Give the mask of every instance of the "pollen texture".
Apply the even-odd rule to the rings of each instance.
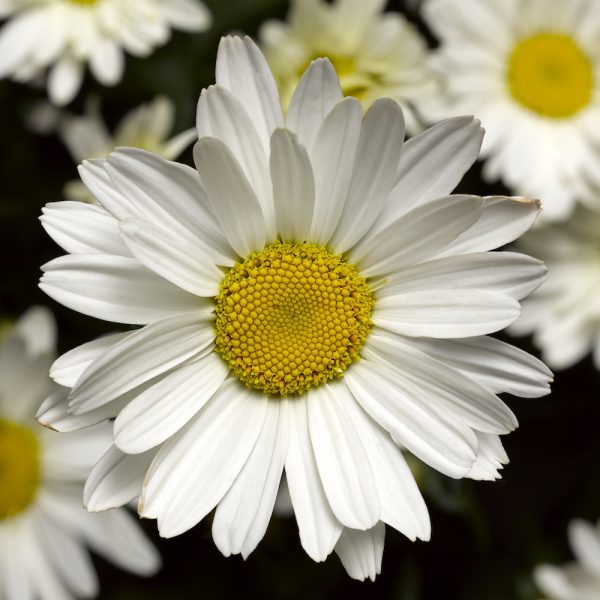
[[[560,119],[572,117],[588,105],[592,96],[594,84],[594,75],[591,60],[571,37],[562,34],[542,33],[525,39],[518,43],[512,52],[508,69],[508,77],[510,92],[515,99],[527,108],[545,117]]]
[[[269,394],[285,395],[300,394],[312,387],[342,376],[345,369],[357,358],[370,329],[373,297],[364,278],[338,255],[331,254],[326,248],[310,244],[291,244],[275,243],[253,254],[226,273],[216,303],[216,348],[235,375],[246,385]]]
[[[40,475],[39,452],[39,445],[36,436],[29,428],[0,419],[0,521],[16,515],[28,507],[34,498],[39,484]]]

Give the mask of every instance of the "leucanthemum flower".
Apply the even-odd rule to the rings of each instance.
[[[570,545],[577,561],[559,567],[548,565],[539,565],[534,572],[534,579],[538,587],[548,600],[600,600],[600,531],[599,527],[582,520],[574,520],[569,524],[568,533]]]
[[[40,427],[33,417],[41,402],[50,394],[53,400],[65,394],[48,376],[48,370],[55,357],[55,324],[47,309],[35,308],[26,313],[0,343],[0,597],[4,600],[22,600],[27,597],[45,600],[94,597],[98,591],[97,577],[86,547],[119,566],[139,575],[150,575],[156,571],[160,562],[157,553],[125,508],[100,514],[89,514],[81,506],[83,483],[90,469],[111,444],[111,429],[108,423],[93,426],[84,431],[61,434]]]
[[[143,148],[169,160],[177,158],[198,136],[194,127],[169,138],[174,123],[175,109],[172,101],[166,97],[160,96],[147,103],[143,104],[126,114],[111,135],[99,113],[97,102],[90,103],[84,116],[65,116],[60,119],[59,132],[74,160],[78,163],[85,159],[106,158],[114,148],[123,146]],[[93,202],[94,198],[80,180],[73,180],[65,185],[64,194],[66,199]]]
[[[538,286],[545,275],[541,262],[519,254],[486,251],[515,239],[532,225],[540,209],[537,202],[516,198],[449,195],[478,154],[483,130],[471,117],[447,120],[405,144],[401,106],[391,99],[376,100],[364,116],[358,99],[344,98],[330,61],[315,60],[299,83],[285,119],[275,83],[262,54],[250,39],[224,38],[218,50],[216,84],[201,93],[197,117],[196,170],[136,149],[119,149],[104,160],[84,162],[79,172],[100,205],[65,202],[47,205],[41,220],[49,234],[70,253],[45,265],[40,287],[56,300],[80,312],[110,321],[142,325],[139,329],[102,338],[68,352],[51,367],[52,377],[73,391],[41,418],[60,430],[63,417],[74,427],[114,416],[114,447],[98,462],[87,482],[85,501],[91,511],[117,506],[140,494],[139,513],[157,520],[161,535],[168,537],[187,531],[214,510],[213,539],[224,555],[253,552],[267,527],[284,470],[303,547],[314,560],[322,561],[335,549],[351,576],[362,579],[379,573],[386,523],[413,539],[429,539],[430,525],[426,508],[399,445],[449,477],[494,480],[506,459],[499,436],[517,427],[516,418],[496,393],[536,396],[547,393],[550,373],[537,359],[488,336],[519,317],[519,300]]]
[[[570,367],[592,352],[596,367],[600,370],[600,213],[583,207],[578,207],[570,220],[561,224],[547,224],[531,231],[519,241],[519,248],[546,262],[549,269],[548,279],[541,288],[524,301],[522,316],[510,329],[515,335],[534,334],[533,341],[542,351],[543,358],[552,368],[561,369]]]
[[[568,217],[581,193],[581,170],[589,155],[600,159],[600,48],[597,43],[600,32],[600,5],[593,0],[428,0],[424,5],[425,18],[441,41],[434,60],[443,87],[432,96],[429,109],[435,118],[460,114],[476,114],[487,131],[482,151],[485,158],[484,175],[489,181],[500,178],[519,193],[543,199],[544,217],[550,220],[564,220]]]
[[[264,23],[259,32],[263,50],[277,81],[284,107],[288,106],[300,78],[312,60],[322,57],[328,57],[336,69],[344,95],[358,98],[366,109],[377,99],[384,96],[396,99],[403,108],[409,132],[415,133],[420,127],[415,109],[421,98],[428,95],[433,85],[432,73],[429,67],[427,46],[417,30],[401,14],[384,12],[385,4],[384,0],[336,0],[331,4],[323,0],[293,0],[287,22],[271,20]]]
[[[192,32],[206,30],[210,24],[210,16],[204,4],[196,0],[75,0],[0,0],[0,18],[11,18],[0,32],[0,78],[9,76],[18,81],[30,81],[48,70],[48,93],[53,104],[64,105],[71,101],[80,88],[86,63],[99,83],[107,86],[114,85],[120,81],[124,70],[124,51],[139,57],[149,56],[154,48],[168,42],[171,28]]]

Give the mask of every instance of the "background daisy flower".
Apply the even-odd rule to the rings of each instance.
[[[600,214],[580,206],[568,222],[560,224],[547,224],[531,231],[518,242],[518,248],[545,261],[549,269],[548,279],[541,288],[524,301],[522,317],[510,328],[515,335],[534,334],[533,341],[542,351],[544,359],[553,368],[562,369],[572,366],[592,351],[596,368],[600,368]]]
[[[93,75],[103,85],[110,86],[120,82],[124,69],[124,51],[139,57],[149,56],[154,48],[168,42],[171,28],[192,32],[206,30],[210,25],[210,16],[205,6],[197,0],[64,0],[0,0],[0,18],[6,17],[10,19],[0,32],[0,78],[9,76],[18,81],[28,81],[42,74],[48,69],[48,94],[53,103],[63,105],[69,103],[77,93],[82,83],[85,65],[88,64]]]
[[[111,429],[108,423],[93,426],[83,431],[60,435],[39,426],[33,418],[37,409],[49,393],[52,398],[65,394],[48,378],[48,368],[55,357],[55,324],[49,311],[36,307],[27,312],[0,343],[0,597],[6,600],[90,598],[97,595],[99,587],[95,570],[87,551],[87,547],[120,567],[138,575],[151,575],[157,571],[160,561],[157,552],[125,509],[90,515],[80,506],[83,483],[89,471],[111,444]]]
[[[449,477],[494,480],[507,458],[499,438],[517,427],[516,417],[495,394],[506,391],[523,396],[546,395],[551,375],[543,364],[519,350],[487,336],[517,319],[520,300],[540,284],[546,271],[540,262],[520,254],[486,252],[511,241],[531,226],[539,211],[538,203],[524,199],[448,195],[478,154],[483,131],[472,118],[449,119],[405,144],[402,108],[392,99],[376,100],[364,116],[358,99],[344,98],[329,60],[313,61],[297,87],[285,119],[273,77],[261,53],[249,38],[223,38],[217,58],[217,84],[202,92],[198,105],[195,170],[137,149],[118,149],[105,160],[85,161],[79,171],[99,206],[64,202],[47,206],[41,221],[51,236],[70,253],[45,265],[40,287],[54,299],[85,314],[115,322],[143,325],[141,329],[105,337],[70,351],[51,367],[52,378],[73,390],[40,416],[59,430],[61,417],[77,427],[115,416],[114,445],[91,471],[84,500],[92,512],[118,506],[141,494],[139,513],[157,520],[160,533],[167,538],[187,531],[214,510],[213,539],[224,555],[252,552],[266,531],[284,469],[303,548],[317,562],[335,550],[352,577],[373,579],[379,571],[386,523],[413,539],[429,539],[428,513],[399,445]]]
[[[441,87],[432,97],[428,109],[435,118],[460,114],[476,114],[487,131],[481,155],[487,159],[483,172],[487,180],[501,179],[518,193],[542,199],[545,219],[562,221],[568,217],[581,193],[581,168],[588,160],[600,160],[600,86],[598,76],[600,65],[600,51],[597,41],[600,35],[600,5],[592,0],[428,0],[424,5],[425,19],[441,42],[435,55],[434,65],[441,79]]]
[[[276,79],[284,106],[288,106],[300,78],[312,60],[322,57],[328,57],[336,69],[344,95],[358,98],[367,109],[376,99],[384,96],[396,99],[403,108],[409,132],[414,133],[421,128],[415,111],[420,101],[432,88],[433,81],[428,62],[428,50],[417,29],[398,13],[383,12],[386,3],[382,0],[340,0],[330,3],[320,0],[292,0],[287,22],[269,20],[262,25],[259,33],[263,50]]]
[[[104,158],[114,149],[122,146],[143,148],[169,160],[175,159],[198,137],[195,128],[188,129],[170,138],[175,118],[175,107],[170,99],[161,95],[150,102],[142,104],[125,115],[111,135],[99,113],[97,102],[89,103],[87,113],[82,116],[67,115],[60,119],[59,132],[74,160],[78,163],[85,159]],[[88,202],[94,202],[93,197],[79,179],[65,184],[64,194],[67,199]]]
[[[538,587],[548,600],[595,600],[600,597],[600,532],[597,526],[582,520],[574,520],[569,524],[568,533],[570,544],[577,561],[558,567],[545,564],[537,566],[534,572],[534,579]]]

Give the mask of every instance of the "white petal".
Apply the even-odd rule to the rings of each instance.
[[[173,285],[144,267],[136,259],[119,256],[93,254],[95,255],[66,255],[53,260],[42,267],[44,273],[38,286],[53,299],[70,308],[87,315],[114,322],[133,324],[145,324],[185,312],[193,311],[201,306],[201,299]]]
[[[160,567],[161,562],[160,556],[151,542],[147,539],[139,525],[125,509],[117,509],[93,514],[85,514],[81,522],[85,537],[92,550],[119,567],[136,574],[146,576],[154,574]]]
[[[13,331],[13,335],[17,335],[24,340],[27,352],[32,356],[37,356],[43,354],[56,352],[57,332],[56,322],[51,311],[43,306],[33,306],[27,310],[18,320]]]
[[[599,577],[600,575],[600,532],[597,527],[585,521],[579,519],[575,519],[569,524],[568,533],[570,545],[579,564],[585,569]]]
[[[442,252],[439,256],[464,254],[476,252],[485,252],[502,246],[515,240],[532,227],[541,211],[539,201],[516,197],[493,197],[485,197],[481,216],[475,224],[461,235]]]
[[[407,386],[399,386],[394,374],[384,367],[370,360],[362,359],[346,372],[344,379],[354,396],[368,414],[386,430],[391,433],[393,439],[432,467],[453,478],[464,477],[475,460],[476,439],[471,429],[463,422],[437,407],[433,407],[427,402],[423,403],[419,390],[413,387],[411,396],[407,394]]]
[[[353,401],[347,404],[370,461],[381,506],[381,520],[395,528],[413,541],[417,538],[429,540],[431,532],[431,526],[428,511],[415,480],[405,460],[401,450],[394,443],[389,434],[380,427]]]
[[[476,222],[482,211],[482,201],[480,197],[456,195],[443,198],[415,208],[372,235],[368,235],[350,251],[350,260],[359,265],[361,274],[365,276],[382,275],[417,264],[433,257],[440,252],[458,236]]]
[[[552,373],[541,361],[521,350],[502,341],[486,336],[453,340],[444,340],[420,338],[411,338],[411,344],[437,359],[460,371],[494,393],[506,392],[516,396],[529,398],[542,396],[551,392],[549,384],[552,380]]]
[[[345,384],[338,382],[321,386],[309,392],[307,401],[310,435],[321,480],[330,505],[337,519],[346,527],[357,529],[369,529],[379,521],[380,505],[370,462],[361,440],[361,432],[352,421],[349,410],[346,405],[354,401]]]
[[[27,10],[16,16],[4,25],[0,33],[0,77],[4,78],[13,74],[27,61],[44,31],[45,25],[45,11],[35,10]]]
[[[221,39],[218,51],[216,65],[216,82],[230,91],[239,99],[259,131],[265,153],[267,155],[271,135],[274,129],[283,126],[283,114],[275,81],[263,55],[254,42],[248,37],[243,38],[227,36]]]
[[[342,100],[343,96],[336,72],[331,63],[328,59],[318,59],[312,62],[301,78],[295,90],[290,103],[286,122],[286,126],[298,135],[300,141],[307,149],[312,147],[322,123],[338,101]]]
[[[132,332],[125,332],[106,335],[77,347],[64,354],[55,361],[50,370],[50,377],[59,384],[71,389],[88,366],[114,345],[127,337]]]
[[[311,152],[316,187],[313,220],[310,237],[315,243],[324,245],[328,243],[336,228],[344,206],[352,177],[361,124],[362,110],[360,102],[353,98],[346,98],[337,104],[326,117],[318,133]]]
[[[31,420],[41,401],[56,389],[47,376],[48,370],[55,353],[46,352],[37,356],[32,356],[23,337],[12,334],[0,346],[0,412],[5,418],[18,422]]]
[[[141,515],[157,518],[160,533],[164,537],[172,537],[188,530],[204,518],[217,504],[232,485],[251,453],[261,431],[266,417],[268,401],[267,397],[245,388],[235,379],[229,379],[211,400],[186,427],[163,445],[159,451],[148,472],[141,497],[139,511]]]
[[[128,196],[135,210],[117,215],[119,219],[133,218],[146,220],[169,231],[181,232],[185,237],[189,233],[202,242],[215,262],[231,267],[233,254],[215,218],[198,173],[193,169],[185,165],[169,161],[144,150],[135,148],[122,148],[110,154],[104,166],[115,186]]]
[[[80,89],[83,78],[83,67],[80,61],[76,59],[69,54],[65,54],[55,65],[50,71],[48,79],[48,90],[51,101],[55,104],[60,105],[68,104],[75,96]]]
[[[43,540],[42,544],[47,548],[52,548],[56,551],[46,553],[48,558],[59,576],[72,592],[78,597],[91,598],[98,594],[99,588],[97,576],[86,547],[80,540],[62,527],[51,518],[44,519],[40,518],[37,524],[37,536]]]
[[[494,434],[484,433],[477,431],[476,434],[478,443],[477,446],[477,458],[466,477],[472,479],[482,481],[493,481],[500,478],[500,471],[509,461],[499,436]]]
[[[133,455],[127,455],[114,446],[111,446],[93,468],[86,481],[83,493],[84,506],[91,512],[96,512],[119,507],[124,505],[138,497],[141,491],[145,475],[155,455],[154,451]]]
[[[268,238],[275,238],[276,234],[274,218],[274,210],[272,196],[272,187],[269,171],[268,160],[257,130],[249,115],[236,97],[226,89],[218,86],[211,86],[207,89],[202,91],[197,108],[197,129],[199,138],[210,137],[219,139],[225,143],[234,155],[252,186],[263,211],[267,225]]]
[[[230,371],[218,354],[212,353],[205,357],[175,370],[135,398],[121,411],[114,424],[114,440],[116,445],[125,452],[132,454],[143,452],[162,443],[178,431],[196,414],[221,386]]]
[[[119,82],[123,76],[124,66],[124,56],[123,52],[116,42],[108,38],[103,38],[96,43],[89,62],[91,71],[99,82],[106,86],[112,86]]]
[[[353,246],[366,233],[377,218],[394,183],[404,139],[404,120],[401,108],[396,102],[388,98],[383,98],[375,101],[364,116],[355,161],[354,172],[347,198],[336,230],[330,243],[335,252],[344,252]]]
[[[118,221],[101,206],[79,202],[65,201],[54,203],[49,203],[42,210],[43,215],[40,220],[46,231],[56,243],[69,253],[74,254],[105,254],[130,256],[129,252],[119,235]]]
[[[436,290],[441,293],[448,289],[475,289],[507,295],[518,300],[527,296],[540,286],[544,280],[547,270],[542,262],[523,254],[508,252],[488,252],[446,257],[434,260],[394,272],[388,279],[389,283],[378,293],[378,297],[392,296],[403,292],[423,290]]]
[[[312,559],[318,562],[324,561],[332,551],[343,529],[341,525],[334,516],[323,489],[309,435],[307,408],[305,400],[300,398],[289,401],[290,425],[290,439],[285,465],[286,477],[294,511],[298,525],[302,547]]]
[[[489,334],[504,328],[516,320],[520,314],[519,302],[510,297],[478,290],[457,289],[445,291],[441,294],[437,291],[408,292],[382,298],[376,305],[373,317],[375,324],[390,331],[404,335],[420,337],[451,338],[461,338]]]
[[[381,565],[384,547],[385,531],[385,525],[381,521],[367,531],[344,528],[339,540],[335,547],[335,551],[350,577],[362,581],[369,578],[372,582],[381,571]]]
[[[221,141],[215,138],[201,138],[194,147],[194,160],[205,188],[214,213],[230,245],[241,257],[245,257],[252,252],[263,248],[266,241],[266,222],[259,202],[239,164],[229,148]]]
[[[287,129],[276,129],[271,139],[271,146],[270,165],[277,231],[282,241],[302,242],[306,240],[309,232],[312,220],[315,195],[315,185],[311,163],[306,150],[298,141],[295,135]]]
[[[45,427],[62,433],[74,431],[87,427],[98,424],[109,419],[115,418],[123,407],[124,403],[120,399],[99,408],[86,413],[82,415],[73,415],[69,413],[68,408],[69,401],[68,398],[69,388],[61,388],[46,399],[39,408],[36,414],[36,420]]]
[[[174,28],[189,32],[199,31],[203,31],[209,28],[212,23],[212,17],[206,5],[196,0],[171,0],[162,7],[169,21]]]
[[[134,332],[123,340],[113,346],[88,368],[79,379],[70,396],[72,412],[76,414],[80,414],[101,406],[113,399],[182,363],[200,352],[213,341],[214,333],[211,326],[206,324],[201,313],[195,312],[180,315],[154,323]]]
[[[41,432],[44,449],[42,456],[44,477],[60,482],[85,480],[93,466],[100,458],[111,444],[112,425],[106,422],[83,430],[66,433],[57,433],[46,429]]]
[[[102,206],[118,219],[122,219],[130,217],[142,217],[144,213],[124,195],[120,191],[109,177],[106,171],[106,159],[94,159],[92,160],[84,160],[78,168],[79,174],[83,183],[87,189]]]
[[[449,195],[458,184],[466,172],[476,160],[479,154],[484,132],[479,122],[471,117],[457,117],[438,123],[423,133],[413,138],[406,143],[401,157],[395,185],[377,222],[376,229],[380,229],[412,208],[437,198]]]
[[[570,580],[565,572],[561,568],[550,565],[540,565],[535,568],[533,575],[535,583],[542,592],[552,598],[559,600],[572,600],[577,597],[578,591]]]
[[[254,550],[265,534],[274,506],[282,474],[288,443],[289,429],[287,400],[277,398],[269,401],[265,423],[255,446],[237,478],[218,506],[213,520],[212,533],[215,544],[225,556],[241,553],[244,559]]]
[[[194,295],[205,297],[212,297],[218,294],[223,274],[214,261],[213,253],[205,243],[197,238],[182,235],[140,220],[125,220],[120,223],[121,236],[133,256],[149,269],[178,287]]]

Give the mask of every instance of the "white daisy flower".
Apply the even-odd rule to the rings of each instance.
[[[0,32],[0,77],[10,77],[19,81],[28,81],[38,76],[48,69],[48,93],[52,102],[61,105],[69,103],[77,93],[82,83],[86,62],[94,76],[102,85],[113,86],[121,80],[124,69],[124,51],[139,57],[149,56],[154,48],[168,42],[171,28],[192,32],[206,30],[210,25],[210,15],[203,3],[198,0],[77,0],[0,0],[0,18],[11,18]]]
[[[60,435],[39,426],[34,419],[35,411],[50,393],[54,399],[66,396],[48,377],[48,370],[55,357],[55,324],[47,309],[35,308],[26,313],[0,344],[0,597],[4,600],[22,600],[27,597],[45,600],[95,597],[98,592],[98,581],[87,547],[120,567],[139,575],[151,575],[159,568],[160,558],[130,514],[124,509],[98,514],[89,514],[80,506],[83,483],[90,469],[111,444],[111,429],[108,423],[93,426],[83,431]]]
[[[51,368],[52,377],[73,391],[44,418],[60,430],[63,417],[74,427],[115,416],[114,446],[90,473],[85,500],[89,510],[102,510],[126,502],[141,492],[139,514],[157,520],[161,535],[170,537],[188,530],[216,508],[212,536],[222,553],[249,555],[264,535],[284,469],[303,547],[318,562],[335,549],[353,578],[374,578],[380,567],[385,522],[411,538],[429,539],[430,525],[426,507],[398,445],[452,478],[494,479],[507,459],[498,436],[516,428],[516,417],[495,393],[535,396],[547,393],[550,373],[540,362],[517,349],[487,336],[517,319],[520,299],[538,286],[544,277],[543,263],[517,253],[485,253],[514,239],[530,227],[540,210],[537,202],[519,199],[448,195],[477,157],[483,131],[471,117],[447,120],[405,144],[401,106],[391,99],[376,100],[363,118],[359,100],[343,97],[335,71],[326,58],[313,62],[300,82],[284,118],[275,83],[262,54],[249,38],[225,38],[218,48],[216,84],[203,92],[198,103],[196,170],[136,149],[118,149],[105,160],[84,162],[79,172],[100,205],[63,202],[46,206],[42,220],[47,231],[69,254],[45,265],[40,287],[56,300],[80,312],[110,321],[143,325],[140,329],[92,341],[64,355]]]
[[[589,153],[597,157],[600,140],[600,47],[597,42],[600,32],[600,4],[594,0],[429,0],[423,5],[427,21],[439,38],[441,45],[434,60],[442,81],[442,87],[431,99],[431,111],[435,118],[460,114],[474,114],[481,119],[487,133],[481,154],[488,159],[484,167],[484,175],[489,181],[501,177],[507,185],[523,194],[544,199],[544,217],[550,220],[564,220],[569,216],[580,193],[580,171]]]
[[[337,0],[331,4],[323,0],[293,0],[287,22],[270,20],[260,28],[262,47],[278,84],[284,107],[288,106],[300,78],[313,59],[328,57],[336,69],[344,95],[358,98],[366,109],[377,99],[384,96],[396,99],[403,108],[409,132],[414,133],[420,128],[414,107],[432,90],[433,78],[428,63],[428,48],[416,28],[398,13],[384,12],[385,0]]]
[[[541,592],[545,594],[548,600],[600,600],[600,531],[599,527],[582,520],[574,520],[569,524],[568,533],[571,548],[576,557],[576,561],[560,567],[549,565],[539,565],[534,572],[534,580]]]
[[[195,128],[188,129],[170,138],[175,116],[175,108],[173,102],[166,97],[160,96],[150,102],[143,104],[126,114],[112,135],[108,130],[100,114],[96,103],[89,103],[86,115],[77,117],[68,116],[61,119],[59,132],[74,160],[78,163],[85,159],[98,158],[105,158],[117,147],[136,147],[145,149],[171,161],[176,158],[198,137]],[[94,202],[94,198],[79,179],[67,183],[64,190],[65,197],[70,200]]]
[[[547,224],[531,231],[519,241],[519,248],[545,261],[549,269],[548,279],[540,289],[524,301],[522,317],[509,329],[516,335],[534,334],[533,341],[542,351],[544,360],[553,368],[562,369],[572,366],[592,351],[596,367],[600,370],[600,256],[598,252],[600,245],[600,213],[579,206],[571,219],[564,224]]]

